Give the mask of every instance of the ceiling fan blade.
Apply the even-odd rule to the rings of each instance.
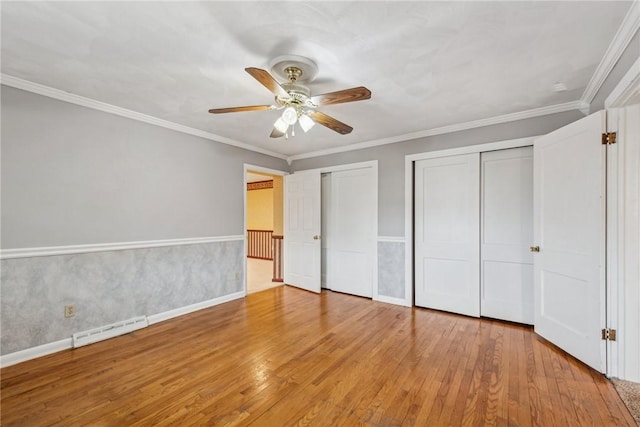
[[[285,135],[285,133],[281,131],[274,127],[270,135],[271,138],[279,138]]]
[[[351,102],[369,99],[371,98],[371,91],[365,87],[362,86],[348,89],[314,96],[309,99],[316,105],[326,105],[342,103]]]
[[[313,120],[315,122],[337,132],[341,134],[348,134],[354,129],[332,117],[318,111],[312,111],[307,113]]]
[[[235,112],[254,111],[265,110],[269,110],[275,108],[270,105],[258,105],[256,106],[251,106],[233,107],[225,108],[209,109],[209,113],[215,114]]]
[[[251,67],[244,69],[248,73],[275,95],[282,98],[288,98],[290,97],[286,90],[266,71],[262,69]]]

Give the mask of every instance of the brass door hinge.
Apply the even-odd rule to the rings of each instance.
[[[616,330],[614,329],[602,329],[602,340],[616,341]]]
[[[611,132],[607,133],[603,133],[602,136],[602,144],[605,145],[615,144],[616,142],[616,132]]]

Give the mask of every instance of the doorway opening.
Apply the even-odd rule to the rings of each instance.
[[[246,262],[247,294],[253,293],[282,285],[283,281],[282,270],[283,212],[283,176],[250,169],[246,170]]]

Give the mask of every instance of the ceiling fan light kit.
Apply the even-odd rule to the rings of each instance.
[[[309,131],[315,124],[315,123],[309,116],[305,115],[301,115],[299,119],[299,123],[302,129],[305,133]]]
[[[281,116],[276,119],[270,138],[279,138],[283,136],[287,139],[291,128],[291,135],[295,136],[295,124],[299,123],[302,130],[306,133],[317,123],[341,134],[349,134],[353,128],[317,110],[320,106],[371,99],[371,92],[364,86],[313,96],[310,89],[304,83],[309,83],[315,78],[318,69],[315,63],[310,59],[295,55],[287,55],[274,58],[271,62],[271,72],[282,80],[287,79],[287,83],[280,83],[266,70],[250,67],[244,70],[275,95],[275,105],[263,105],[210,109],[209,113],[216,114],[234,112],[280,109],[284,110]]]
[[[286,107],[282,115],[282,120],[290,126],[295,124],[297,120],[298,116],[298,111],[293,106],[290,106]]]

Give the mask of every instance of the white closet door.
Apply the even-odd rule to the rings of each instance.
[[[321,268],[320,264],[321,254],[320,234],[321,218],[320,202],[321,198],[321,177],[319,171],[308,171],[285,176],[285,212],[284,221],[285,225],[284,248],[284,283],[314,292],[320,293]]]
[[[484,316],[533,325],[534,317],[533,266],[533,256],[529,249],[533,242],[533,147],[518,148],[481,153],[481,164],[481,314]]]
[[[479,278],[479,230],[480,226],[479,211],[479,153],[415,161],[415,305],[424,307],[438,309],[478,317],[480,313]]]
[[[600,142],[605,123],[605,112],[601,111],[541,137],[534,142],[534,237],[540,253],[535,254],[535,331],[548,340],[583,362],[601,372],[605,370],[605,347],[601,337],[601,330],[604,326],[605,270],[605,185],[605,146]]]
[[[324,211],[327,212],[325,235],[327,256],[326,276],[327,286],[331,290],[370,298],[372,296],[374,252],[376,242],[375,205],[375,192],[372,168],[359,169],[333,172],[327,180],[331,189],[326,193],[329,205]]]

